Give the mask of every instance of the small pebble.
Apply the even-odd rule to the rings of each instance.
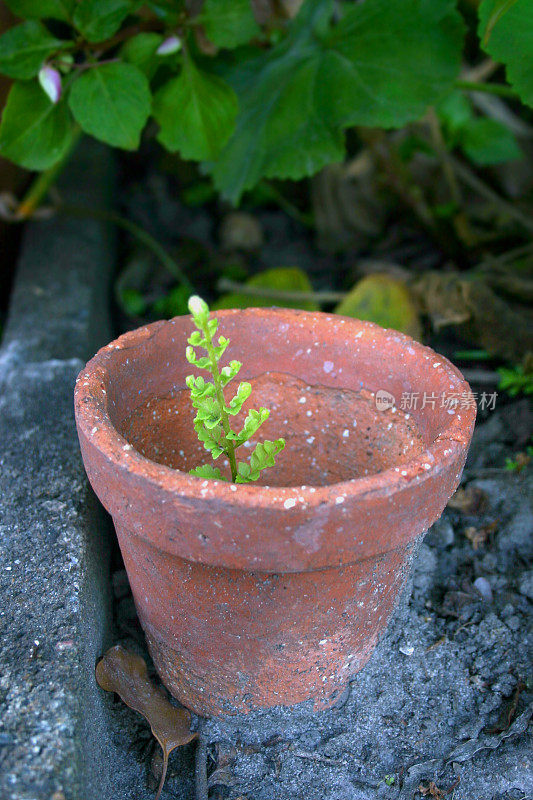
[[[520,620],[518,616],[514,615],[512,616],[511,616],[505,620],[506,624],[512,631],[516,631],[519,630],[520,626]]]
[[[401,653],[407,656],[412,656],[414,652],[414,647],[411,645],[407,643],[400,645],[399,649]]]
[[[474,588],[479,592],[485,602],[492,603],[493,599],[492,589],[490,584],[486,578],[482,577],[478,577],[473,584]]]
[[[527,597],[531,600],[533,600],[533,570],[530,570],[523,573],[519,581],[519,592]]]

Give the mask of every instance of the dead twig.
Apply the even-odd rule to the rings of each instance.
[[[503,198],[487,184],[482,180],[458,159],[449,153],[449,159],[454,168],[455,172],[463,182],[480,195],[496,206],[503,212],[520,224],[529,231],[533,233],[533,219],[523,212],[512,203]]]
[[[292,753],[296,756],[303,759],[312,760],[318,762],[324,763],[333,766],[344,766],[343,762],[339,760],[333,759],[314,752],[311,752],[290,748]]]
[[[494,371],[485,370],[463,369],[462,371],[463,375],[469,383],[474,383],[480,385],[497,385],[500,379],[500,375]]]
[[[207,760],[207,750],[206,741],[204,735],[200,732],[198,737],[195,756],[195,800],[208,800]]]
[[[463,209],[463,200],[461,191],[442,132],[440,122],[434,109],[430,108],[427,113],[427,120],[434,150],[440,163],[444,177],[448,185],[451,200],[456,209],[453,219],[454,225],[459,238],[463,240],[467,245],[472,245],[475,239],[466,216]]]

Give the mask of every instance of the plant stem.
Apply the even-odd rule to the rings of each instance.
[[[280,290],[264,287],[252,286],[238,282],[225,278],[221,278],[217,283],[217,289],[222,292],[234,292],[243,294],[252,297],[262,298],[284,302],[301,302],[334,303],[342,301],[347,293],[333,291],[311,292],[284,290]]]
[[[458,80],[455,83],[456,88],[468,91],[473,91],[487,93],[516,100],[519,99],[515,91],[510,87],[503,84],[478,82],[474,81]]]
[[[159,800],[165,781],[167,772],[168,764],[168,753],[164,750],[163,755],[164,757],[162,771],[158,787],[156,796],[155,796],[154,800]]]
[[[233,482],[235,482],[237,475],[237,471],[234,442],[226,436],[232,432],[231,429],[227,412],[225,410],[225,401],[220,374],[210,332],[207,323],[203,330],[206,340],[206,349],[211,362],[211,370],[217,398],[220,407],[222,424],[226,437],[226,443],[225,450],[229,460]]]
[[[192,284],[177,262],[173,259],[163,246],[146,230],[130,220],[113,211],[69,204],[59,204],[57,208],[58,213],[78,217],[88,217],[99,220],[108,221],[127,231],[154,253],[166,269],[192,294],[195,290]]]
[[[81,129],[77,128],[73,136],[68,149],[60,160],[47,170],[37,175],[27,192],[19,203],[16,213],[18,220],[23,221],[31,217],[43,200],[65,166],[71,155],[81,135]]]

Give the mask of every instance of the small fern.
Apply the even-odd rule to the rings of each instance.
[[[240,431],[236,432],[231,428],[230,417],[238,414],[251,394],[251,385],[247,382],[240,382],[234,395],[228,402],[224,395],[224,388],[235,378],[242,366],[241,362],[232,359],[227,366],[219,368],[219,363],[230,341],[225,336],[219,336],[216,344],[214,338],[218,328],[218,320],[210,317],[209,307],[199,296],[193,295],[187,303],[197,328],[188,339],[186,357],[189,363],[211,374],[212,380],[206,380],[201,376],[189,375],[185,380],[190,391],[192,403],[197,412],[193,424],[199,440],[215,461],[223,454],[228,458],[231,471],[231,481],[237,483],[250,483],[258,480],[263,470],[274,465],[276,456],[286,446],[283,437],[274,441],[266,440],[256,445],[248,462],[237,462],[236,450],[253,436],[270,415],[270,411],[264,407],[249,410]],[[205,464],[190,470],[190,474],[209,479],[226,480],[219,469],[211,464]],[[195,348],[202,348],[207,354],[198,358]]]

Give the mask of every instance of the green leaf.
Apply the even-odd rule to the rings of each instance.
[[[248,413],[244,421],[243,427],[236,437],[237,446],[241,445],[252,437],[260,427],[270,416],[270,411],[261,406],[259,410],[251,409]]]
[[[533,3],[529,0],[517,0],[513,3],[502,4],[501,0],[483,0],[479,7],[479,34],[484,49],[493,59],[506,65],[507,80],[516,91],[524,103],[533,107]]]
[[[156,54],[157,49],[163,40],[163,36],[159,34],[151,32],[142,32],[130,38],[123,46],[121,50],[121,55],[124,61],[132,64],[142,71],[150,80],[153,77],[158,67],[161,63],[161,59]]]
[[[417,309],[413,298],[404,283],[386,274],[374,274],[361,279],[335,309],[335,313],[373,322],[383,327],[398,330],[420,340],[422,336],[422,331]]]
[[[202,13],[201,19],[207,38],[215,45],[222,48],[233,48],[246,43],[261,33],[253,14],[251,0],[206,0]]]
[[[520,148],[513,133],[502,123],[492,119],[484,118],[476,118],[469,121],[461,130],[459,136],[459,141],[466,155],[475,163],[482,166],[502,163],[523,158],[524,154]]]
[[[134,10],[137,4],[129,0],[81,0],[76,7],[73,18],[74,25],[89,42],[100,42],[112,36],[116,33],[124,19]]]
[[[253,276],[245,282],[247,286],[278,291],[296,291],[313,293],[313,288],[308,277],[304,271],[296,267],[281,267],[263,271]],[[259,297],[238,293],[231,293],[222,296],[213,306],[217,309],[257,307],[270,307],[274,305],[278,305],[289,308],[299,308],[309,310],[319,310],[319,305],[315,302],[310,300],[301,302],[284,300],[278,301],[269,298]]]
[[[187,340],[188,344],[194,347],[200,346],[204,346],[207,344],[207,340],[203,338],[203,337],[200,331],[196,330],[190,336]]]
[[[142,316],[146,311],[147,304],[145,299],[141,292],[137,289],[129,287],[125,287],[120,291],[119,296],[121,306],[125,313],[133,317],[138,316]]]
[[[186,57],[180,74],[161,87],[154,97],[154,106],[153,115],[161,127],[157,138],[166,149],[172,152],[179,151],[184,159],[203,160],[215,158],[227,141],[233,130],[238,108],[237,98],[232,88],[220,78],[197,68],[191,59]]]
[[[388,0],[370,0],[350,6],[337,25],[330,24],[334,4],[321,0],[308,0],[290,26],[288,35],[266,55],[262,55],[237,67],[230,78],[239,98],[241,111],[235,132],[213,169],[215,186],[234,203],[263,176],[298,179],[344,157],[343,129],[352,125],[399,127],[422,116],[427,106],[436,102],[450,89],[459,71],[464,27],[460,16],[448,0],[403,0],[399,3]]]
[[[229,365],[225,366],[220,370],[221,380],[222,386],[225,387],[238,373],[242,367],[242,363],[236,360],[231,360]]]
[[[189,289],[185,286],[181,284],[172,288],[165,296],[160,298],[153,303],[152,309],[155,315],[161,318],[170,318],[187,314],[188,313],[187,302],[189,295]]]
[[[73,136],[73,125],[68,109],[64,101],[52,104],[37,82],[37,81],[14,83],[11,89],[3,113],[0,128],[0,155],[30,170],[44,170],[50,167],[63,157],[71,144]]]
[[[238,466],[238,470],[237,483],[247,483],[257,480],[264,469],[275,465],[275,456],[285,448],[285,440],[281,438],[274,441],[266,440],[262,443],[258,443],[251,455],[249,465],[241,462]]]
[[[70,108],[76,120],[85,132],[106,143],[132,151],[138,147],[142,130],[150,113],[151,102],[149,85],[145,75],[133,65],[118,62],[105,64],[85,70],[73,84],[69,96]]]
[[[225,410],[231,415],[235,415],[239,413],[244,403],[249,397],[252,390],[251,384],[247,382],[241,382],[238,387],[237,393],[236,393],[227,406],[225,406]]]
[[[495,0],[492,5],[492,9],[486,23],[482,44],[483,46],[487,45],[494,26],[509,10],[518,0]]]
[[[10,77],[25,80],[35,76],[48,56],[71,43],[53,37],[41,23],[34,21],[27,21],[10,29],[0,37],[0,72]]]
[[[66,21],[70,21],[75,0],[6,0],[6,4],[13,12],[18,17],[25,19],[42,19],[51,18]]]
[[[454,90],[445,97],[436,107],[436,111],[440,120],[443,125],[447,140],[453,145],[455,138],[458,133],[474,116],[470,102],[462,91]]]
[[[208,464],[197,467],[189,471],[189,474],[202,478],[207,479],[214,479],[226,481],[226,478],[222,476],[220,469]]]
[[[400,4],[386,0],[368,0],[350,8],[328,38],[327,45],[332,49],[328,68],[339,77],[333,85],[331,106],[341,123],[392,128],[398,128],[422,116],[429,104],[434,104],[450,89],[460,69],[464,27],[461,17],[448,0],[404,0]]]

